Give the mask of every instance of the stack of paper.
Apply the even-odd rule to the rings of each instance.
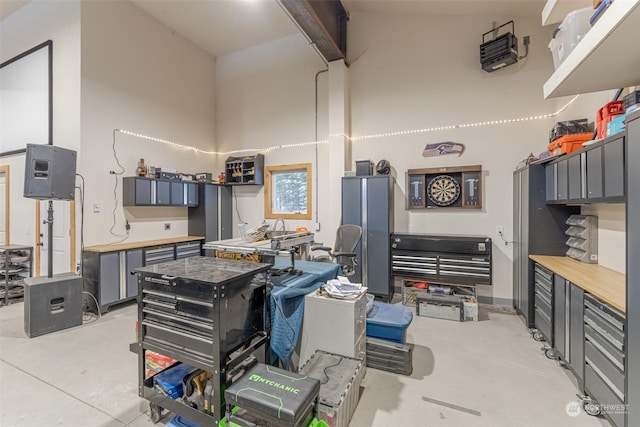
[[[323,290],[327,292],[331,297],[341,299],[358,299],[361,295],[366,293],[367,288],[358,283],[352,283],[345,277],[340,276],[336,279],[331,279],[323,286]]]

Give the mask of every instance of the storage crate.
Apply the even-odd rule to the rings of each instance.
[[[571,134],[583,133],[592,132],[592,129],[589,124],[588,119],[584,118],[585,119],[580,119],[565,121],[557,122],[551,130],[549,134],[549,142],[552,142],[557,139],[563,136]]]
[[[584,142],[591,140],[593,135],[589,132],[590,133],[580,133],[576,134],[566,135],[555,140],[548,145],[548,150],[551,156],[556,156],[564,154],[568,154],[573,152],[582,148]]]
[[[182,382],[184,378],[196,369],[192,366],[181,363],[165,370],[155,375],[153,379],[154,388],[158,391],[172,399],[177,399],[183,396],[183,387]]]
[[[405,375],[411,375],[412,371],[412,357],[414,346],[411,344],[401,344],[374,338],[366,337],[366,350],[367,354],[366,361],[368,367]]]
[[[607,125],[615,116],[620,115],[624,113],[624,103],[621,99],[617,101],[613,101],[606,104],[602,108],[598,110],[597,115],[597,138],[602,139],[606,138]]]
[[[413,318],[413,314],[411,310],[402,306],[387,304],[374,301],[374,305],[370,313],[367,314],[366,327],[366,335],[370,337],[379,338],[401,343],[405,343],[407,329]]]
[[[557,69],[560,64],[565,60],[590,29],[590,25],[589,20],[593,12],[592,7],[586,7],[572,12],[567,15],[556,31],[551,41],[548,46],[552,53],[554,62],[554,67]]]
[[[463,298],[456,296],[451,296],[430,294],[428,295],[420,296],[417,301],[416,311],[419,316],[458,321],[464,321],[464,309]]]
[[[323,421],[330,427],[348,427],[359,400],[360,386],[366,371],[366,367],[361,360],[318,350],[312,356],[300,369],[299,373],[308,377],[317,379],[321,381],[317,411],[317,418]]]
[[[420,283],[424,283],[429,286],[426,282],[422,281],[404,279],[402,285],[401,292],[402,290],[402,305],[408,306],[415,307],[417,295],[422,292],[427,292],[428,288],[422,289],[414,287],[414,284]]]
[[[637,90],[630,93],[623,98],[624,110],[628,114],[637,109],[640,108],[640,90]]]

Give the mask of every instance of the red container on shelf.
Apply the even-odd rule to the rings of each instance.
[[[583,143],[592,139],[592,133],[590,132],[585,133],[569,134],[556,139],[548,145],[548,150],[551,156],[558,156],[564,154],[569,154],[582,148]]]
[[[606,104],[597,112],[596,125],[597,123],[597,139],[602,139],[606,138],[607,134],[607,125],[615,116],[619,115],[624,114],[624,104],[622,100],[617,101],[613,101]]]

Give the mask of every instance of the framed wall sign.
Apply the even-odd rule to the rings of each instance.
[[[436,209],[449,208],[482,209],[482,165],[476,165],[472,166],[414,169],[408,170],[406,174],[407,191],[406,204],[406,209]]]

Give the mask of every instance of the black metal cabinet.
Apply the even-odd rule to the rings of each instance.
[[[232,238],[233,230],[232,207],[232,187],[223,185],[204,183],[198,183],[198,189],[196,206],[188,208],[188,235],[204,236],[206,242],[228,239]]]
[[[198,205],[198,183],[190,182],[164,180],[135,177],[125,177],[123,180],[123,206],[185,206],[194,207]]]
[[[170,182],[171,189],[170,196],[170,204],[173,206],[182,206],[186,205],[185,200],[185,184],[180,181]]]
[[[198,206],[198,202],[199,200],[198,196],[199,188],[198,183],[192,182],[188,182],[184,184],[185,186],[185,190],[186,198],[185,204],[189,207],[194,207]]]
[[[353,281],[362,283],[368,287],[368,291],[389,301],[393,296],[393,282],[391,274],[391,249],[389,241],[394,225],[393,213],[394,199],[394,178],[388,175],[384,176],[373,176],[349,177],[342,178],[342,224],[354,224],[362,227],[362,238],[355,251],[358,263],[353,277]]]
[[[627,367],[627,426],[640,426],[640,309],[640,268],[638,257],[640,250],[640,201],[640,179],[636,176],[640,166],[640,111],[636,111],[627,117],[626,121],[627,137],[624,154],[627,172],[626,195],[626,293],[627,349],[626,353]],[[635,176],[634,180],[629,178]]]
[[[627,168],[625,161],[625,135],[619,134],[595,143],[547,164],[545,176],[546,183],[546,199],[548,203],[616,203],[625,201],[625,176]]]
[[[567,158],[563,160],[558,162],[556,166],[557,168],[557,177],[556,200],[561,201],[566,201],[568,198],[568,163]]]
[[[608,198],[615,197],[620,197],[624,196],[624,173],[625,169],[624,154],[624,138],[620,137],[603,145],[604,157],[604,196]]]
[[[584,390],[584,290],[573,283],[569,283],[570,293],[569,332],[570,330],[569,347],[569,366],[578,380],[579,389],[582,393]]]
[[[171,204],[171,187],[172,183],[169,181],[155,180],[155,205],[161,206],[163,205],[167,206]]]
[[[557,179],[557,164],[552,164],[545,168],[545,183],[546,201],[555,201],[557,198],[557,187],[556,183]]]
[[[603,197],[603,170],[602,166],[603,160],[602,151],[602,147],[597,147],[586,152],[586,176],[587,198],[590,199],[597,199]]]
[[[513,228],[514,232],[513,259],[513,305],[525,318],[528,327],[534,327],[534,264],[529,258],[530,254],[545,255],[564,255],[566,251],[565,222],[571,214],[578,213],[580,208],[558,204],[546,204],[546,197],[545,166],[541,164],[532,164],[514,172],[514,187]]]
[[[154,183],[154,180],[150,179],[134,177],[125,177],[123,180],[123,206],[149,206],[154,203],[152,191],[152,187]]]
[[[568,199],[572,200],[579,199],[583,198],[582,191],[582,177],[581,164],[582,164],[580,155],[576,155],[567,159],[568,187]]]

